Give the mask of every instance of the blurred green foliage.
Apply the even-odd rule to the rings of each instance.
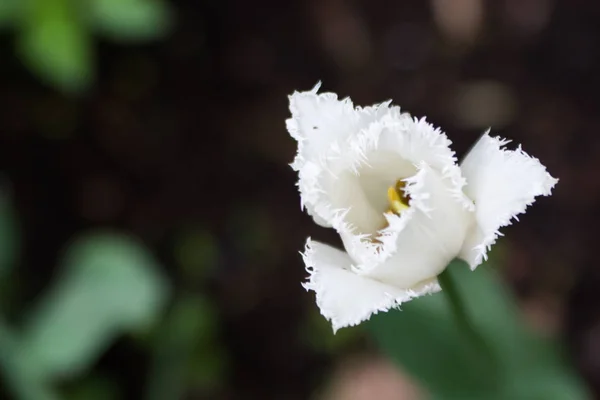
[[[70,92],[74,92],[84,89],[90,84],[93,71],[92,46],[88,30],[81,20],[77,18],[76,11],[69,0],[30,0],[24,7],[19,26],[19,32],[17,42],[18,53],[24,64],[42,80]]]
[[[144,246],[129,236],[110,232],[97,232],[77,237],[68,247],[61,263],[60,274],[52,286],[38,301],[34,309],[25,316],[22,326],[13,329],[0,319],[0,366],[13,394],[20,400],[49,400],[58,398],[52,387],[53,382],[78,376],[89,370],[111,343],[121,334],[151,328],[159,316],[167,299],[168,287],[157,263]],[[10,232],[4,232],[10,238]]]
[[[486,348],[482,349],[463,331],[453,316],[447,297],[443,293],[420,298],[403,305],[402,310],[376,315],[366,326],[386,354],[401,365],[427,388],[434,399],[523,399],[572,400],[589,398],[584,388],[557,343],[539,337],[528,330],[520,319],[518,309],[489,265],[480,266],[475,272],[471,272],[464,262],[454,261],[445,272],[455,282],[470,321],[485,343]]]
[[[152,360],[148,373],[147,400],[181,399],[188,390],[195,389],[209,393],[221,384],[228,368],[228,356],[219,339],[219,317],[213,303],[201,294],[181,294],[169,301],[171,290],[159,264],[144,245],[129,235],[112,231],[93,231],[79,234],[68,244],[59,262],[58,274],[45,292],[40,295],[33,307],[24,314],[16,326],[9,324],[0,311],[0,381],[6,382],[8,391],[18,400],[113,400],[122,398],[118,384],[94,370],[94,365],[116,339],[126,334],[149,344],[147,350]],[[212,270],[219,257],[215,238],[203,229],[191,228],[182,232],[175,244],[174,251],[175,259],[183,268],[182,275],[200,285]],[[2,291],[18,272],[13,269],[19,253],[19,226],[10,198],[4,195],[0,201],[0,301],[7,294]],[[70,387],[57,389],[60,382],[71,382]]]
[[[127,236],[109,233],[97,233],[78,239],[71,245],[62,264],[62,274],[46,295],[40,299],[39,305],[29,317],[22,334],[23,342],[32,352],[36,358],[38,366],[46,376],[54,377],[74,375],[86,371],[114,338],[120,333],[148,327],[156,317],[166,299],[166,282],[158,273],[158,265],[142,246]]]
[[[25,66],[44,82],[68,93],[79,93],[90,87],[93,81],[95,60],[93,37],[96,34],[114,41],[130,43],[157,39],[168,33],[171,26],[171,11],[163,0],[0,0],[0,26],[10,27],[15,31],[18,54]]]
[[[8,26],[12,26],[18,17],[21,6],[21,0],[2,0],[0,3],[0,28]]]
[[[83,9],[87,11],[86,19],[93,30],[115,41],[128,42],[151,40],[161,37],[167,33],[170,27],[169,9],[164,1],[150,0],[93,0],[88,2],[90,7]]]
[[[216,365],[223,359],[217,339],[216,312],[211,302],[199,295],[183,297],[176,302],[164,320],[156,342],[153,347],[154,351],[154,360],[148,381],[147,400],[176,399],[183,398],[186,389],[197,384],[209,385],[218,381],[224,365]],[[201,370],[200,376],[189,376],[190,371]],[[201,352],[200,357],[195,357],[196,352]]]
[[[55,391],[50,387],[50,384],[37,367],[36,361],[29,350],[20,342],[18,333],[10,329],[2,318],[0,321],[0,369],[2,372],[2,378],[7,384],[9,391],[19,400],[58,400],[59,398]]]

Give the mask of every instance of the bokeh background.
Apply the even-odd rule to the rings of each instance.
[[[198,399],[422,399],[424,390],[382,356],[360,328],[342,330],[335,336],[300,283],[306,275],[299,253],[307,236],[337,244],[336,234],[316,226],[301,210],[291,163],[296,146],[285,130],[287,95],[323,81],[323,87],[364,106],[387,99],[445,129],[461,157],[485,129],[514,140],[542,161],[560,181],[552,197],[540,199],[518,224],[508,227],[491,259],[517,298],[524,321],[543,335],[558,337],[564,342],[578,373],[600,398],[600,274],[597,243],[600,193],[600,73],[600,3],[593,0],[288,0],[176,0],[160,2],[137,0],[0,0],[0,192],[0,398],[21,400]]]

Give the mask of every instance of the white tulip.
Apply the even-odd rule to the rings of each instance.
[[[415,297],[440,291],[437,277],[454,258],[463,258],[474,270],[486,257],[486,253],[500,235],[499,228],[507,225],[540,195],[549,195],[557,180],[550,176],[542,164],[519,149],[512,151],[503,148],[507,141],[484,134],[459,166],[445,134],[422,119],[413,118],[388,102],[366,108],[354,107],[350,99],[338,100],[334,93],[317,94],[320,83],[312,91],[295,93],[289,97],[292,117],[286,121],[288,132],[298,143],[298,151],[292,166],[299,174],[298,184],[302,205],[319,225],[333,228],[340,234],[346,252],[308,239],[303,257],[310,276],[303,287],[315,291],[317,304],[321,312],[332,324],[334,330],[366,321],[373,313],[390,310]]]

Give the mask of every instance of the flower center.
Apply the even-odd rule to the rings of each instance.
[[[385,213],[388,214],[393,214],[400,215],[404,211],[409,209],[410,196],[407,195],[405,191],[406,182],[402,180],[398,179],[393,186],[388,187],[387,191],[388,203],[388,207]],[[377,236],[373,236],[371,239],[372,242],[377,243],[381,243]],[[379,229],[383,229],[389,226],[386,220],[384,227]],[[376,250],[379,251],[380,249]]]
[[[389,206],[385,213],[394,213],[398,215],[409,208],[409,202],[410,198],[405,192],[406,181],[401,180],[397,180],[395,185],[389,187],[387,191],[388,200]]]

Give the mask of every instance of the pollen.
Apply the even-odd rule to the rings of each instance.
[[[387,209],[386,213],[394,213],[398,215],[409,208],[409,197],[405,193],[404,189],[407,183],[401,180],[397,180],[394,186],[390,186],[387,191],[387,195],[389,204],[389,208]]]

